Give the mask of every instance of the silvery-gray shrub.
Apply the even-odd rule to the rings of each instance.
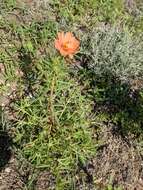
[[[130,83],[133,80],[142,80],[143,78],[143,40],[142,36],[134,37],[130,35],[130,34],[126,32],[120,31],[114,28],[115,29],[100,30],[96,30],[91,33],[87,38],[86,41],[84,38],[82,46],[83,50],[88,58],[88,67],[93,73],[95,75],[99,77],[103,77],[105,76],[110,78],[111,77],[119,79],[121,81]]]

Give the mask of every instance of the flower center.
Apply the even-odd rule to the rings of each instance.
[[[66,42],[62,45],[64,50],[68,50],[69,48],[69,42]]]

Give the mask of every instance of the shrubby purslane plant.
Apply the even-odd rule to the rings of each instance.
[[[95,145],[92,139],[92,134],[89,128],[88,114],[90,110],[90,102],[82,95],[80,87],[76,81],[69,76],[67,66],[61,58],[54,58],[52,60],[48,59],[36,64],[33,71],[37,76],[35,81],[41,81],[38,83],[33,81],[33,97],[25,96],[21,99],[17,101],[17,105],[15,107],[18,117],[15,123],[15,141],[19,146],[26,158],[37,167],[44,168],[48,168],[57,178],[63,174],[68,174],[67,177],[74,173],[77,169],[78,163],[82,164],[95,153]],[[63,180],[65,179],[63,175]]]

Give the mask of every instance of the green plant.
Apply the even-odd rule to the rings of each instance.
[[[115,188],[111,186],[113,185],[108,185],[107,190],[122,190],[122,188],[120,187],[115,187]]]
[[[69,73],[69,69],[64,60],[56,54],[53,43],[58,31],[64,30],[74,32],[76,36],[84,36],[93,29],[100,22],[112,24],[119,23],[120,27],[124,25],[128,28],[133,28],[134,33],[142,31],[142,18],[141,14],[136,16],[128,13],[124,6],[124,1],[116,0],[86,0],[56,0],[46,1],[48,11],[40,6],[37,7],[27,1],[22,2],[23,5],[14,0],[2,0],[0,7],[1,16],[0,20],[1,28],[0,38],[1,42],[0,55],[0,62],[6,67],[4,74],[1,71],[0,76],[2,83],[0,86],[0,102],[2,106],[2,111],[7,120],[5,122],[10,123],[10,119],[12,125],[8,125],[12,136],[16,146],[16,152],[21,153],[21,157],[31,162],[38,172],[43,169],[51,172],[55,179],[54,183],[57,190],[63,189],[70,190],[76,188],[76,179],[78,175],[78,166],[84,165],[88,159],[96,152],[95,143],[92,138],[92,132],[89,127],[91,123],[98,127],[112,119],[118,124],[118,120],[121,124],[131,127],[135,124],[135,129],[142,125],[142,105],[137,106],[143,101],[139,99],[137,103],[129,97],[129,88],[119,83],[121,82],[130,82],[134,76],[139,77],[139,67],[142,72],[142,66],[139,60],[143,57],[141,53],[136,54],[137,58],[132,60],[129,69],[124,63],[125,69],[121,67],[119,63],[115,64],[117,56],[120,58],[127,53],[127,61],[130,58],[131,50],[124,52],[130,45],[139,43],[131,37],[115,30],[107,31],[109,32],[94,31],[93,36],[89,33],[89,39],[81,42],[82,47],[79,58],[86,58],[89,71],[85,71],[87,80],[80,79],[81,85]],[[89,96],[98,104],[107,105],[111,105],[119,108],[115,115],[111,113],[112,117],[101,109],[102,114],[97,114],[98,110],[96,109],[96,117],[94,122],[91,121],[91,101],[87,98]],[[34,185],[35,177],[35,172],[32,177],[26,183],[28,189]],[[115,85],[114,82],[108,83],[106,79],[112,78],[110,73],[119,79]],[[105,75],[108,73],[107,77],[102,77],[102,82],[93,80]],[[23,77],[16,74],[20,69],[23,73]],[[89,89],[89,95],[86,91],[92,82],[92,89]],[[86,173],[83,180],[86,187]],[[13,92],[12,84],[17,87]],[[133,62],[135,63],[133,70],[131,69]],[[123,50],[118,52],[120,45]],[[77,73],[74,67],[73,72]],[[129,40],[129,45],[125,42]],[[133,122],[137,119],[137,124]],[[138,9],[141,9],[140,3]],[[108,107],[109,112],[111,107]],[[106,60],[106,54],[108,59]],[[97,64],[98,60],[100,64]]]
[[[141,36],[137,38],[133,38],[129,33],[123,32],[119,30],[114,28],[115,29],[108,29],[104,31],[99,30],[94,30],[92,34],[89,35],[93,37],[92,38],[88,38],[88,40],[84,42],[83,43],[83,50],[87,56],[89,61],[88,62],[88,67],[95,76],[100,78],[104,78],[105,76],[109,79],[118,79],[122,81],[128,83],[133,81],[131,80],[142,80],[143,78],[143,43],[142,36]]]
[[[58,190],[62,189],[71,189],[70,187],[74,185],[76,175],[79,165],[85,164],[86,160],[90,158],[95,152],[95,144],[92,138],[92,132],[89,127],[91,122],[88,117],[91,109],[91,103],[82,93],[81,87],[77,81],[70,75],[69,70],[65,60],[58,56],[54,48],[54,40],[58,30],[56,22],[50,21],[39,23],[34,22],[29,25],[16,25],[10,24],[3,19],[2,26],[8,31],[0,34],[2,40],[0,60],[5,69],[4,74],[0,73],[4,79],[4,83],[0,87],[0,93],[7,95],[6,98],[9,98],[9,93],[11,89],[7,88],[5,84],[16,82],[17,86],[14,92],[14,98],[3,107],[3,113],[8,121],[5,122],[11,122],[8,129],[12,136],[16,146],[16,151],[21,153],[23,157],[27,159],[38,171],[46,169],[51,172],[54,177],[55,186]],[[19,76],[16,71],[20,69],[24,75]],[[12,111],[13,115],[10,115]]]
[[[103,113],[108,114],[107,118],[115,123],[115,125],[119,127],[119,131],[124,135],[130,132],[137,135],[142,135],[142,130],[143,106],[142,92],[143,82],[142,84],[143,76],[143,67],[142,62],[143,48],[142,50],[143,45],[142,36],[134,37],[123,31],[115,29],[97,30],[92,33],[93,38],[88,38],[88,40],[83,39],[82,44],[81,55],[83,51],[84,52],[82,56],[82,63],[84,67],[80,70],[80,74],[82,73],[83,80],[87,85],[88,92],[90,96],[95,102],[95,110],[98,116]]]
[[[53,58],[50,60],[46,59],[36,64],[34,69],[36,80],[32,82],[32,97],[25,96],[17,102],[15,108],[17,115],[17,120],[15,123],[16,132],[15,133],[15,141],[19,146],[23,153],[31,163],[32,163],[38,168],[48,168],[57,178],[57,186],[62,183],[61,177],[63,174],[63,180],[65,179],[64,174],[67,178],[67,174],[71,177],[76,170],[79,163],[83,164],[87,159],[95,153],[95,148],[92,139],[92,135],[90,131],[87,117],[90,110],[90,102],[81,95],[80,86],[68,75],[68,71],[63,61],[59,58]],[[64,189],[65,182],[63,187]]]

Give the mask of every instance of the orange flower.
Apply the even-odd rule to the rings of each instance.
[[[65,32],[60,32],[59,34],[58,32],[58,37],[55,41],[55,48],[59,51],[61,55],[66,56],[64,57],[69,56],[71,59],[76,52],[77,54],[78,49],[79,51],[79,46],[80,42],[75,38],[71,32],[63,33]]]

